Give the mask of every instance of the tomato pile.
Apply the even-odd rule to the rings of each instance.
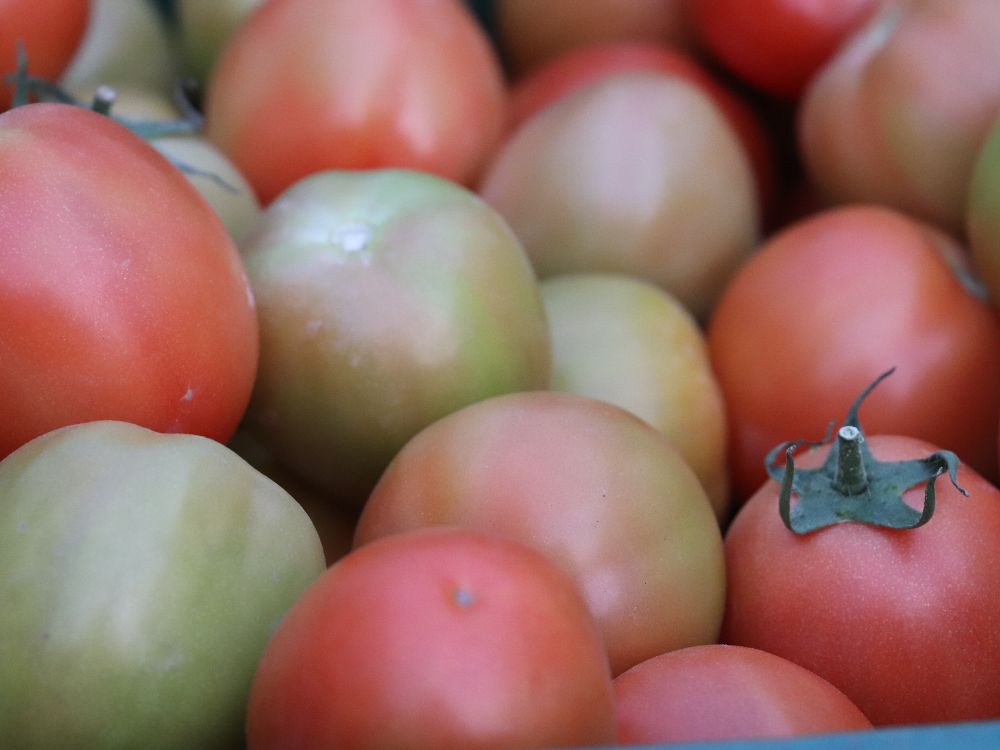
[[[578,747],[797,736],[1000,719],[1000,11],[996,0],[219,0],[7,0],[0,8],[0,748],[489,748]]]

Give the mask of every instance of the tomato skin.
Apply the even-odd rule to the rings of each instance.
[[[729,583],[723,641],[768,650],[810,669],[840,688],[876,725],[959,721],[1000,717],[1000,581],[1000,490],[964,465],[958,471],[958,483],[970,493],[968,498],[961,496],[944,475],[936,481],[937,509],[928,524],[910,531],[889,530],[855,523],[840,524],[800,537],[785,528],[778,514],[777,483],[770,479],[744,506],[728,529],[725,543]],[[908,437],[873,435],[866,440],[876,458],[887,461],[925,457],[936,449],[934,445]],[[827,448],[805,454],[796,464],[803,467],[819,465]],[[923,503],[922,485],[907,491],[905,500],[919,509]]]
[[[17,42],[23,43],[29,74],[51,80],[57,79],[71,60],[82,40],[89,20],[90,0],[0,0],[0,112],[11,105],[13,86],[3,78],[17,70]]]
[[[883,4],[873,17],[853,34],[815,78],[801,101],[798,117],[798,143],[807,176],[832,202],[879,202],[936,224],[961,237],[968,186],[977,153],[1000,107],[1000,50],[994,41],[1000,36],[1000,4],[988,0],[898,0]]]
[[[193,435],[162,435],[132,424],[101,421],[68,426],[40,436],[0,462],[0,600],[0,746],[7,748],[242,748],[246,704],[255,669],[273,629],[293,602],[325,569],[316,529],[291,497],[216,441]]]
[[[65,424],[100,419],[128,420],[159,431],[196,433],[224,441],[233,433],[246,408],[256,369],[258,342],[254,301],[238,251],[218,217],[177,169],[137,136],[107,118],[85,109],[61,104],[29,104],[0,115],[0,214],[0,361],[0,457],[40,434]]]
[[[689,17],[688,0],[587,0],[586,4],[574,0],[495,0],[494,9],[500,46],[513,76],[517,78],[564,53],[593,43],[614,42],[644,42],[684,49],[694,48],[694,31]]]
[[[826,211],[789,226],[768,240],[737,273],[720,300],[708,328],[709,350],[728,408],[730,431],[730,462],[736,494],[744,500],[765,481],[764,457],[771,448],[787,439],[821,440],[831,419],[843,417],[857,394],[880,373],[895,366],[898,371],[879,388],[879,397],[866,406],[864,424],[872,432],[911,434],[951,449],[989,478],[996,476],[996,413],[1000,406],[1000,317],[987,303],[967,292],[942,256],[962,257],[963,249],[937,231],[898,212],[874,206],[849,206]]]
[[[614,675],[655,654],[676,648],[713,642],[717,638],[725,586],[719,525],[702,486],[668,439],[640,418],[612,404],[578,395],[550,392],[532,392],[493,397],[453,413],[422,430],[396,455],[364,506],[355,531],[356,547],[390,534],[433,525],[457,526],[498,534],[531,545],[572,575],[601,628]]]
[[[788,737],[870,729],[873,725],[844,694],[824,679],[787,660],[768,652],[740,646],[711,644],[682,649],[657,656],[639,664],[614,679],[619,743],[626,744],[719,741],[736,739]]]
[[[625,72],[608,76],[570,93],[528,120],[504,142],[479,186],[480,195],[503,215],[520,239],[541,279],[569,272],[614,272],[630,274],[655,282],[678,298],[699,320],[704,318],[733,272],[749,255],[758,238],[760,222],[758,195],[747,153],[717,105],[692,81],[650,72]]]
[[[703,330],[676,299],[652,284],[621,274],[563,274],[540,284],[551,334],[553,359],[551,389],[601,399],[628,409],[665,434],[698,477],[720,521],[728,518],[729,497],[725,405],[711,368]]]
[[[585,45],[555,57],[515,82],[510,95],[510,128],[514,128],[529,117],[574,90],[612,74],[633,71],[659,72],[692,81],[708,94],[733,126],[752,163],[763,213],[768,214],[775,200],[776,182],[775,153],[769,136],[755,111],[736,94],[720,82],[694,58],[679,50],[653,43],[620,42]]]
[[[360,506],[395,453],[420,429],[458,408],[499,393],[546,388],[550,378],[551,352],[547,322],[536,278],[520,243],[500,216],[465,188],[425,172],[390,170],[328,171],[301,180],[266,209],[240,247],[258,302],[261,345],[260,366],[245,421],[280,462],[303,479],[339,497],[343,505]]]
[[[615,742],[611,677],[599,635],[577,590],[564,574],[527,547],[489,535],[441,527],[392,536],[353,551],[325,572],[293,607],[272,638],[255,676],[246,719],[249,750],[285,747],[420,748],[515,748],[610,744]]]
[[[798,98],[814,75],[837,49],[840,43],[872,13],[880,0],[758,0],[751,4],[741,0],[693,0],[691,4],[692,19],[701,42],[727,67],[744,80],[770,94],[789,99]]]
[[[264,4],[249,16],[228,41],[211,73],[205,97],[206,135],[232,159],[265,204],[298,179],[325,169],[409,168],[427,171],[463,184],[472,184],[498,141],[505,117],[506,95],[501,68],[482,28],[459,0],[377,0],[361,3],[350,0],[278,0]]]

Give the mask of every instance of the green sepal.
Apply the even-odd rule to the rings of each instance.
[[[935,511],[935,480],[946,471],[952,483],[962,495],[969,495],[957,482],[958,457],[950,451],[938,451],[922,459],[892,462],[879,461],[870,453],[858,420],[858,411],[861,404],[877,384],[894,372],[894,368],[881,375],[861,393],[852,406],[822,466],[815,469],[796,469],[794,459],[795,451],[806,445],[816,447],[825,444],[830,437],[820,442],[793,441],[780,444],[770,451],[764,461],[768,474],[781,484],[779,496],[779,513],[786,527],[797,534],[805,534],[832,525],[850,521],[894,529],[914,529],[928,522]],[[924,503],[921,511],[909,506],[902,498],[904,491],[925,482]],[[852,488],[844,485],[845,473],[863,478],[860,484]],[[860,463],[845,467],[841,455],[852,453]],[[775,463],[781,452],[786,456],[784,466]],[[791,507],[792,493],[798,496],[796,508]]]

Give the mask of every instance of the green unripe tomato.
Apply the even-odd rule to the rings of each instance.
[[[537,280],[520,243],[499,214],[464,187],[431,174],[407,170],[324,171],[303,179],[270,204],[240,246],[256,298],[261,336],[260,364],[247,422],[280,462],[321,488],[339,495],[347,505],[361,503],[395,453],[420,429],[455,410],[488,397],[515,391],[542,389],[548,386],[551,360],[548,326]]]
[[[242,746],[245,707],[254,670],[273,629],[298,596],[325,568],[319,538],[307,516],[289,495],[218,442],[190,435],[164,435],[124,422],[93,422],[58,429],[27,443],[0,463],[0,739],[3,748],[221,748]]]

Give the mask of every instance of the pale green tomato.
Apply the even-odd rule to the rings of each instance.
[[[130,86],[166,95],[170,93],[177,76],[170,41],[163,23],[158,16],[153,2],[149,0],[91,0],[91,16],[84,38],[73,59],[61,79],[61,84],[68,88],[95,87],[102,84]]]
[[[1000,308],[1000,119],[996,119],[992,127],[989,136],[977,155],[968,195],[966,218],[970,249],[983,282],[995,307]]]
[[[234,31],[253,10],[261,4],[262,0],[176,0],[178,27],[178,51],[184,73],[202,82],[206,80],[218,56]]]
[[[623,275],[594,273],[557,276],[543,282],[541,287],[552,339],[553,359],[552,387],[556,390],[588,396],[614,403],[645,419],[668,437],[701,481],[719,519],[726,517],[729,501],[726,455],[726,416],[721,390],[713,374],[703,333],[690,313],[671,295],[651,283]]]
[[[242,745],[245,707],[255,667],[274,628],[302,591],[325,569],[320,541],[307,516],[290,496],[219,443],[194,435],[164,435],[124,422],[92,422],[58,429],[27,443],[0,463],[0,688],[0,748],[222,748]]]
[[[338,493],[345,502],[361,503],[396,451],[421,428],[463,406],[502,393],[548,387],[551,347],[537,280],[519,242],[499,215],[471,192],[450,181],[425,173],[405,170],[325,171],[301,180],[268,206],[241,248],[257,302],[261,336],[261,359],[247,422],[281,462],[322,489]]]

